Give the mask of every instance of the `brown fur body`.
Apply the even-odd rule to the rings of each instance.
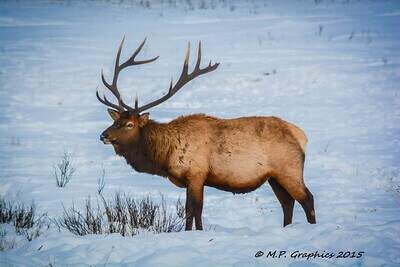
[[[160,123],[149,120],[137,131],[129,136],[125,143],[113,143],[116,153],[124,158],[136,171],[163,176],[167,178],[178,187],[188,188],[186,210],[196,218],[196,228],[201,230],[201,211],[203,203],[203,187],[208,186],[235,193],[245,193],[255,190],[268,180],[281,203],[284,211],[284,225],[291,223],[294,200],[299,201],[305,210],[309,222],[315,223],[312,195],[304,185],[303,178],[304,155],[307,142],[307,137],[301,129],[294,125],[276,117],[247,117],[232,119],[220,119],[200,114],[195,115],[182,116],[168,123]],[[131,116],[126,112],[121,114],[118,122],[133,120]],[[186,229],[191,229],[193,218],[187,222]],[[192,198],[193,204],[187,203]]]

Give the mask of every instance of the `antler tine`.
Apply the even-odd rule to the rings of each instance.
[[[119,106],[116,105],[112,103],[107,100],[104,94],[103,93],[104,100],[99,96],[98,87],[96,89],[96,96],[99,101],[107,106],[111,107],[115,109],[119,110]]]
[[[201,54],[201,42],[199,42],[198,52],[198,56],[195,68],[189,75],[188,70],[188,65],[190,53],[190,42],[189,42],[183,66],[182,72],[180,77],[173,87],[173,79],[171,81],[168,93],[162,97],[141,107],[135,109],[135,113],[138,114],[143,111],[160,104],[165,101],[171,97],[180,89],[187,83],[196,77],[214,70],[219,66],[219,63],[214,63],[216,64],[211,65],[211,61],[207,67],[203,69],[200,68]]]
[[[136,93],[135,98],[135,109],[138,109],[138,97]]]
[[[195,69],[198,69],[200,67],[201,55],[201,41],[199,41],[198,50],[198,56],[196,64]]]
[[[117,53],[114,70],[114,74],[112,84],[110,84],[105,80],[103,71],[102,69],[101,75],[102,81],[105,86],[114,94],[118,101],[118,106],[109,102],[105,97],[102,100],[101,99],[96,92],[97,97],[102,103],[114,108],[120,111],[124,111],[124,108],[132,112],[135,112],[135,109],[125,104],[122,99],[119,91],[117,87],[117,82],[120,71],[128,66],[144,64],[152,62],[156,60],[160,56],[146,60],[139,61],[135,61],[135,58],[141,50],[146,41],[146,37],[144,40],[135,51],[129,59],[122,64],[119,64],[122,49],[125,39],[125,35],[121,42]]]
[[[120,94],[116,87],[116,85],[114,82],[111,86],[105,79],[103,69],[101,71],[101,78],[103,83],[115,96],[118,100],[120,103],[121,96],[120,98]],[[115,78],[115,73],[114,76]],[[120,107],[119,109],[121,109]]]
[[[114,71],[114,75],[112,85],[116,88],[118,76],[119,76],[119,73],[122,68],[121,67],[119,64],[120,57],[123,45],[125,40],[125,35],[122,40],[118,49],[118,50],[115,63]]]
[[[188,46],[185,58],[183,67],[181,77],[188,74],[188,65],[190,54],[190,42],[188,42]]]
[[[158,56],[147,60],[135,61],[135,58],[141,50],[145,43],[147,39],[147,36],[135,51],[129,59],[120,66],[121,68],[122,69],[128,66],[133,65],[137,65],[149,63],[154,61],[158,59],[160,57]]]

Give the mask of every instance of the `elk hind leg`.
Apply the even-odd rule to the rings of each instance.
[[[306,186],[304,184],[302,175],[296,175],[294,176],[290,176],[278,177],[277,180],[279,183],[291,196],[293,198],[301,204],[306,215],[308,223],[315,224],[316,222],[313,196]]]
[[[309,223],[314,224],[316,223],[315,213],[314,206],[314,201],[313,196],[307,187],[305,187],[306,194],[307,196],[300,201],[299,202],[303,208],[306,214],[307,220]]]
[[[292,223],[293,212],[294,204],[294,199],[286,190],[286,189],[281,186],[277,181],[277,180],[272,177],[268,179],[269,183],[280,203],[283,210],[283,216],[284,214],[283,223],[283,228],[287,225]]]

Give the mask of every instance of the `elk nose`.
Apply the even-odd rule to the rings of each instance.
[[[108,138],[108,134],[104,133],[103,132],[100,136],[100,141],[104,141]]]

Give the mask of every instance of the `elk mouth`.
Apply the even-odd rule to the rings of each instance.
[[[115,138],[112,140],[111,140],[107,138],[102,140],[103,144],[107,144],[106,145],[110,144],[114,144],[116,140],[116,138]]]
[[[103,133],[100,137],[100,141],[102,141],[104,145],[105,144],[113,144],[116,140],[116,138],[112,139],[112,140],[108,138],[107,134],[105,134]]]

